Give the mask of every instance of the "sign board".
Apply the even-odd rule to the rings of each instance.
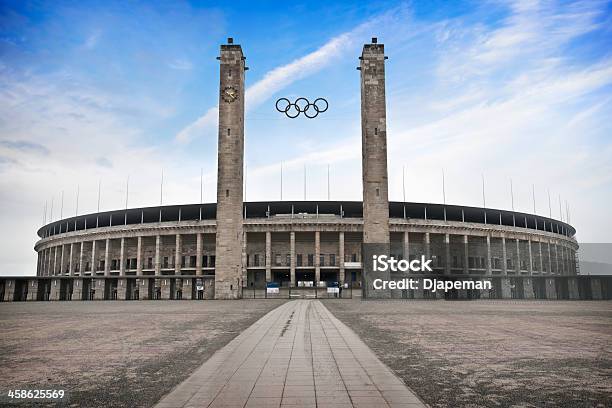
[[[276,282],[268,282],[266,285],[266,290],[267,294],[276,294],[280,293],[280,291],[279,284]]]
[[[328,287],[327,289],[327,293],[332,293],[334,294],[339,293],[339,288],[337,287]]]
[[[345,268],[361,268],[362,266],[361,262],[345,262],[344,264]]]

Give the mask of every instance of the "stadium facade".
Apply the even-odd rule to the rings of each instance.
[[[241,47],[228,38],[228,44],[220,45],[220,76],[217,203],[195,204],[128,209],[77,216],[52,222],[39,229],[37,273],[32,277],[9,277],[0,279],[0,300],[189,299],[235,299],[248,296],[346,296],[362,286],[362,244],[377,244],[398,258],[411,259],[425,255],[433,260],[432,277],[439,280],[491,280],[492,290],[442,294],[447,297],[487,298],[595,299],[610,298],[609,280],[604,277],[582,277],[578,275],[576,230],[565,222],[533,214],[485,208],[406,202],[388,202],[384,46],[375,40],[364,46],[360,57],[363,201],[243,202],[244,112],[244,91],[245,59]],[[421,290],[394,290],[386,294],[393,298],[429,298],[441,295]],[[267,287],[278,287],[278,294],[268,295]],[[328,291],[329,286],[352,290]]]

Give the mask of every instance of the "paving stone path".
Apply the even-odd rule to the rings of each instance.
[[[234,407],[405,407],[416,408],[425,406],[373,353],[351,330],[337,319],[317,300],[296,300],[288,302],[273,310],[247,329],[214,355],[188,378],[157,404],[157,408]]]

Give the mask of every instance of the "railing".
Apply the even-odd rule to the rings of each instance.
[[[242,297],[245,299],[351,299],[353,296],[353,290],[351,287],[345,288],[333,288],[338,290],[337,294],[329,292],[327,287],[279,287],[277,293],[268,293],[267,288],[254,288],[242,287]]]

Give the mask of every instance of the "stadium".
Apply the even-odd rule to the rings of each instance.
[[[237,299],[247,297],[344,297],[361,296],[363,264],[362,248],[363,244],[384,243],[397,259],[416,259],[424,255],[432,259],[433,271],[428,277],[440,280],[491,280],[491,290],[459,290],[444,294],[420,290],[391,290],[388,297],[414,299],[442,297],[448,298],[549,299],[601,299],[610,297],[608,278],[578,276],[576,229],[567,223],[538,215],[497,209],[426,203],[388,201],[384,46],[374,39],[364,46],[360,59],[361,98],[363,201],[297,201],[243,202],[244,114],[244,77],[246,69],[242,48],[230,38],[220,51],[220,76],[217,202],[213,203],[135,208],[76,216],[49,223],[38,230],[39,240],[34,247],[38,257],[36,276],[0,278],[0,298],[5,301],[58,300]]]

